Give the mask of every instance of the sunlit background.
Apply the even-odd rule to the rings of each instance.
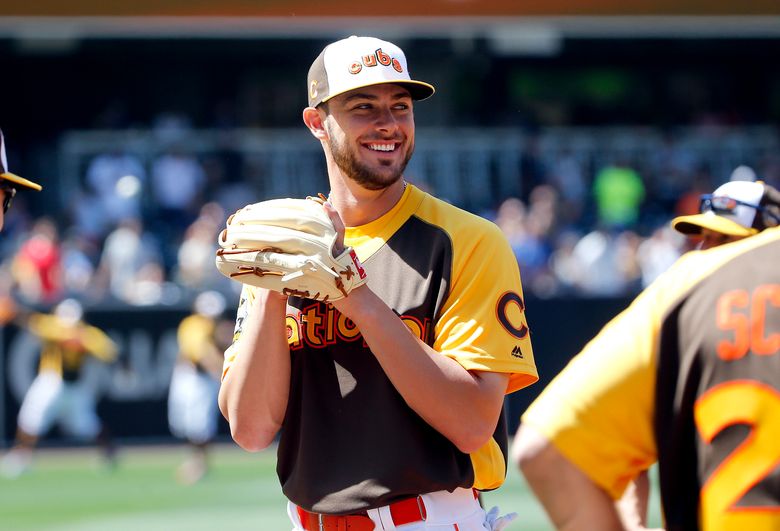
[[[497,222],[507,236],[520,263],[541,382],[509,398],[510,427],[516,428],[520,412],[575,352],[640,290],[694,244],[668,228],[672,216],[697,212],[699,195],[731,179],[759,179],[780,187],[780,3],[764,0],[734,2],[562,0],[535,3],[494,0],[436,0],[379,4],[344,1],[139,0],[124,3],[86,0],[25,2],[0,0],[0,125],[5,135],[10,171],[44,185],[43,192],[18,194],[0,237],[0,291],[21,309],[47,313],[66,297],[82,302],[86,321],[106,331],[118,345],[118,359],[87,371],[99,392],[98,412],[120,446],[114,472],[89,465],[91,446],[55,429],[40,441],[43,456],[16,483],[0,477],[0,529],[5,515],[15,515],[11,529],[210,529],[224,524],[219,505],[235,515],[235,529],[284,529],[283,505],[273,474],[273,457],[234,454],[222,422],[213,473],[188,489],[175,481],[175,468],[186,453],[169,429],[166,413],[169,384],[178,349],[176,329],[200,292],[216,290],[226,298],[225,318],[232,320],[239,286],[221,277],[213,266],[214,242],[228,215],[246,203],[277,197],[298,197],[328,190],[321,148],[302,126],[306,72],[326,43],[350,35],[371,35],[393,41],[406,51],[412,75],[436,85],[436,96],[415,106],[418,147],[407,172],[408,180],[457,205]],[[0,345],[0,450],[13,445],[18,408],[36,372],[41,345],[24,327],[8,321]],[[545,520],[513,470],[509,490],[499,496],[502,504],[522,503],[527,516],[509,529],[545,529]],[[113,498],[87,505],[63,495],[74,486],[105,495],[108,485],[125,485],[121,504]],[[42,495],[58,516],[45,520],[32,502]],[[150,504],[152,485],[171,487]]]

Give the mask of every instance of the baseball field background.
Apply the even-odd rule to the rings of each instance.
[[[251,455],[228,443],[216,445],[212,454],[212,471],[200,482],[191,486],[179,485],[174,478],[174,470],[186,456],[186,448],[177,445],[127,447],[121,451],[118,466],[112,470],[104,469],[93,449],[41,450],[31,471],[16,480],[0,479],[0,529],[18,531],[34,530],[59,531],[173,531],[177,530],[202,531],[215,529],[281,531],[290,529],[285,513],[285,502],[276,478],[274,449]],[[512,511],[520,515],[506,530],[540,531],[551,529],[549,522],[519,473],[511,468],[506,484],[497,491],[484,494],[484,502],[487,507],[499,505],[504,513]],[[651,525],[660,526],[657,491],[651,499]]]

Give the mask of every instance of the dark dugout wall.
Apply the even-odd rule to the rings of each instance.
[[[120,347],[119,359],[109,367],[93,363],[85,369],[85,377],[97,387],[99,395],[98,413],[117,439],[135,442],[160,442],[171,438],[167,421],[167,396],[171,373],[177,355],[176,332],[178,324],[188,313],[187,309],[161,308],[136,309],[110,308],[92,308],[85,313],[85,320],[109,333]],[[535,357],[540,376],[539,382],[508,397],[506,412],[511,432],[516,430],[521,413],[578,350],[611,318],[628,305],[629,299],[527,299],[527,310]],[[2,331],[2,395],[4,407],[0,410],[4,415],[0,440],[6,446],[11,444],[16,427],[16,418],[21,401],[37,370],[39,343],[32,335],[10,325]],[[74,443],[54,428],[43,441],[44,445],[65,445]],[[226,436],[229,432],[223,420],[219,432]]]

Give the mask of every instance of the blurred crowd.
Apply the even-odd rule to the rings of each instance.
[[[23,200],[17,202],[0,245],[2,292],[11,293],[24,304],[50,306],[70,296],[87,303],[114,302],[136,306],[173,305],[188,302],[203,290],[216,290],[234,300],[239,286],[222,277],[214,266],[215,241],[228,215],[243,205],[261,200],[251,182],[225,181],[225,168],[231,165],[212,154],[207,159],[188,149],[182,125],[175,122],[159,125],[160,154],[147,162],[127,150],[117,149],[98,154],[86,162],[79,188],[64,211],[41,217],[32,217]],[[648,284],[693,245],[668,225],[673,216],[697,213],[700,195],[712,191],[724,180],[712,175],[707,165],[671,142],[653,165],[641,167],[628,159],[615,158],[596,168],[565,149],[555,159],[535,157],[532,149],[522,154],[521,197],[496,197],[494,207],[477,213],[496,222],[509,239],[519,263],[526,293],[537,297],[574,296],[594,297],[629,296]],[[749,166],[734,168],[731,180],[762,180],[778,186],[780,165],[777,161],[746,161]]]

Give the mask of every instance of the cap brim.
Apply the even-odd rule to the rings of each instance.
[[[0,178],[12,182],[17,185],[28,188],[38,191],[42,191],[42,186],[36,183],[11,173],[0,173]]]
[[[413,100],[417,101],[426,99],[432,96],[435,92],[435,88],[431,85],[422,81],[410,80],[385,80],[352,87],[343,91],[331,94],[319,103],[323,103],[335,97],[348,92],[365,87],[383,84],[394,84],[402,86],[408,90]]]
[[[756,229],[745,227],[727,218],[711,213],[705,213],[678,217],[673,219],[671,223],[672,227],[679,232],[688,235],[700,235],[705,228],[718,233],[730,236],[749,236],[758,233]]]

